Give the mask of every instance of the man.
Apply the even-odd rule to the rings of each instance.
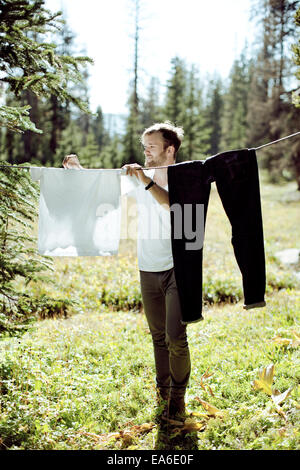
[[[137,249],[142,299],[145,313],[152,337],[156,370],[156,381],[159,405],[165,404],[163,418],[184,416],[185,406],[184,397],[190,374],[191,366],[189,348],[187,339],[186,326],[181,321],[181,310],[174,272],[171,244],[171,235],[167,171],[167,167],[175,163],[177,152],[181,144],[184,131],[168,122],[155,124],[144,131],[141,137],[145,158],[145,168],[164,166],[165,168],[143,171],[141,165],[135,163],[124,166],[128,175],[137,178],[138,184],[136,189],[130,194],[136,198],[138,205],[138,220],[139,232]],[[76,156],[72,155],[64,158],[63,166],[68,168],[80,167]],[[158,236],[158,232],[163,232],[164,236]],[[152,172],[152,178],[148,175]],[[152,228],[157,227],[158,231]]]

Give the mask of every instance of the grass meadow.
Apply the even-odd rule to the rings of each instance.
[[[67,315],[38,319],[25,334],[0,338],[0,448],[14,450],[98,450],[107,449],[142,450],[165,449],[190,450],[300,450],[300,327],[300,282],[296,275],[300,270],[300,265],[283,265],[274,257],[277,251],[290,248],[300,248],[300,202],[294,182],[277,186],[262,181],[261,187],[267,269],[267,307],[247,311],[243,309],[241,278],[231,247],[231,229],[214,186],[211,194],[205,236],[203,274],[204,321],[189,325],[188,332],[192,364],[192,372],[186,398],[188,415],[185,422],[162,427],[157,419],[154,364],[151,338],[142,309],[136,255],[135,240],[122,240],[119,256],[104,258],[54,258],[53,284],[28,285],[27,289],[36,295],[49,294],[70,299],[76,302]]]

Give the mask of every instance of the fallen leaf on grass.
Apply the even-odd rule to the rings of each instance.
[[[281,427],[278,431],[278,434],[282,437],[284,437],[286,434],[287,429],[284,427],[282,429]]]
[[[172,434],[176,435],[181,433],[184,432],[186,433],[197,432],[203,431],[206,427],[207,423],[206,421],[197,421],[192,418],[186,418],[184,422],[180,422],[175,420],[168,420],[170,424],[177,425],[177,427],[172,428]]]
[[[274,402],[276,410],[284,419],[286,422],[287,420],[287,416],[279,405],[289,396],[292,390],[292,388],[289,388],[289,389],[282,393],[281,393],[277,390],[273,390],[272,396],[271,397],[273,402]]]
[[[195,400],[199,401],[204,408],[208,413],[209,415],[219,417],[221,418],[224,417],[224,413],[223,412],[207,402],[203,400],[198,397],[195,397]]]
[[[155,425],[154,423],[145,423],[141,425],[132,426],[137,431],[135,432],[142,433],[147,432],[151,430]]]
[[[273,390],[272,396],[271,397],[273,401],[276,405],[278,405],[284,401],[290,394],[292,390],[292,388],[289,388],[289,389],[282,393],[281,393],[277,390]]]
[[[213,375],[213,373],[208,373],[209,369],[208,368],[202,376],[201,375],[200,381],[200,385],[203,390],[206,391],[208,390],[210,394],[210,395],[214,396],[214,394],[211,388],[205,381]]]
[[[290,394],[292,390],[292,387],[282,393],[277,390],[272,388],[272,384],[274,375],[274,365],[272,364],[260,370],[259,379],[253,381],[253,385],[255,389],[261,389],[271,396],[272,399],[275,404],[278,405],[284,401]]]
[[[285,413],[284,412],[281,407],[275,404],[275,408],[279,415],[283,417],[286,422],[287,422],[287,417]]]
[[[209,420],[209,415],[208,417],[207,413],[193,412],[190,414],[193,416],[200,417],[204,419]]]
[[[275,337],[271,340],[277,344],[285,346],[289,346],[293,348],[296,348],[300,346],[300,336],[296,331],[292,331],[292,333],[295,338],[294,340],[290,338],[285,338],[278,335]]]
[[[203,430],[206,426],[206,421],[195,421],[195,420],[191,418],[187,418],[184,423],[183,430],[188,432],[199,431]]]
[[[119,437],[120,433],[113,433],[103,434],[99,435],[94,433],[83,431],[79,431],[78,434],[92,438],[94,441],[103,443],[104,444],[108,442],[112,439],[117,438]]]
[[[290,345],[291,341],[291,339],[281,337],[280,335],[277,336],[271,339],[274,343],[281,345]]]
[[[275,405],[276,411],[287,421],[286,415],[279,405],[291,394],[292,388],[289,389],[282,393],[277,390],[272,388],[272,384],[274,375],[274,365],[272,364],[260,370],[259,379],[253,381],[253,387],[256,389],[262,390],[269,395],[270,395],[272,400]]]
[[[141,425],[135,425],[129,428],[115,432],[106,434],[102,434],[98,435],[94,433],[84,431],[80,431],[79,434],[84,435],[90,437],[95,441],[104,445],[107,444],[110,440],[114,439],[116,440],[120,439],[125,446],[131,444],[135,438],[139,435],[150,431],[156,425],[153,423],[145,423]]]
[[[259,373],[259,378],[253,382],[253,387],[256,389],[261,389],[266,393],[271,396],[272,394],[272,385],[274,374],[274,364],[273,364],[261,369]]]
[[[167,418],[166,420],[169,424],[177,426],[183,428],[184,425],[184,421],[181,421],[170,418]]]
[[[120,435],[116,437],[117,440],[119,437],[122,441],[123,445],[127,446],[131,444],[136,436],[135,433],[130,430],[121,430],[119,434]]]
[[[294,331],[292,332],[295,338],[295,342],[294,340],[293,343],[291,345],[292,347],[296,347],[300,346],[300,334],[298,334],[298,333]]]
[[[123,444],[127,445],[131,444],[134,439],[139,435],[143,434],[150,431],[156,425],[153,423],[145,423],[141,425],[135,425],[130,428],[125,429],[120,431],[119,436],[116,437],[116,439],[120,438],[123,442]]]

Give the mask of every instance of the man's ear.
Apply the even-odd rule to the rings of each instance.
[[[168,146],[167,153],[168,151],[168,155],[173,156],[171,157],[175,158],[175,147],[173,145],[169,145],[171,146]]]

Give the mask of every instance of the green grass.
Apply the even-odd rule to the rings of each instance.
[[[295,340],[294,332],[299,332],[300,308],[300,289],[294,274],[300,267],[279,265],[274,255],[276,251],[299,246],[299,202],[288,197],[295,189],[293,184],[278,186],[262,184],[262,195],[268,276],[267,304],[265,308],[246,311],[242,308],[241,278],[230,245],[230,227],[215,190],[212,192],[207,223],[204,260],[205,321],[187,326],[192,362],[192,372],[187,394],[187,411],[200,414],[193,419],[205,424],[200,432],[176,433],[170,428],[161,428],[156,419],[153,352],[151,338],[141,306],[136,258],[130,241],[122,241],[120,257],[101,258],[55,259],[54,286],[33,285],[29,287],[34,294],[48,293],[77,300],[76,306],[67,318],[54,318],[37,321],[27,333],[20,337],[2,337],[0,344],[0,380],[1,396],[0,419],[0,449],[155,449],[300,449],[300,373],[299,346],[277,344],[272,338],[279,336]],[[269,395],[253,387],[253,381],[258,378],[260,369],[275,364],[275,372],[272,386],[281,392],[291,388],[291,394],[276,408]],[[209,416],[197,398],[204,400],[220,410],[220,416]],[[205,379],[202,375],[207,371],[212,375]],[[140,426],[146,423],[151,423],[146,430]]]

